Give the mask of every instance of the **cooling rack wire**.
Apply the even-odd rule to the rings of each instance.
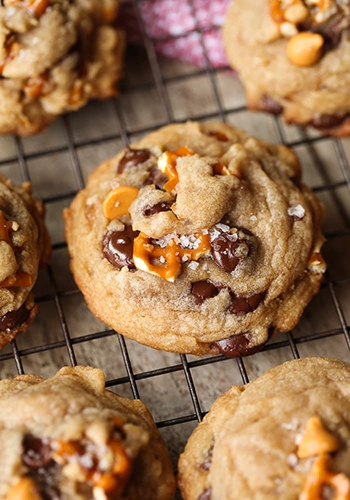
[[[179,33],[176,37],[150,38],[142,17],[141,1],[125,0],[124,7],[132,10],[140,26],[141,45],[128,48],[125,78],[120,97],[103,102],[93,102],[78,112],[67,115],[54,122],[46,132],[30,138],[0,137],[0,171],[17,183],[30,180],[35,195],[45,200],[47,224],[53,243],[53,256],[51,265],[40,273],[34,290],[39,306],[38,316],[27,333],[23,334],[0,352],[0,377],[11,377],[18,373],[34,373],[45,377],[52,376],[61,366],[83,364],[101,367],[106,375],[108,388],[124,396],[142,399],[149,407],[170,450],[174,465],[190,433],[210,408],[215,399],[234,384],[240,385],[249,382],[270,368],[292,358],[321,355],[350,361],[349,323],[350,319],[350,140],[338,140],[283,124],[278,117],[247,111],[241,84],[227,66],[211,67],[209,60],[206,33],[220,31],[220,26],[200,27],[193,2],[188,0],[189,11],[193,18],[193,29]],[[62,209],[68,206],[78,190],[84,186],[88,175],[99,163],[115,154],[128,143],[165,124],[188,119],[227,121],[262,139],[275,143],[283,143],[297,151],[303,166],[304,181],[311,186],[326,206],[325,234],[327,238],[323,253],[329,267],[320,291],[307,308],[298,326],[292,332],[277,335],[261,352],[244,359],[227,359],[221,356],[199,358],[156,351],[124,338],[94,318],[88,309],[70,274],[68,254],[63,232]],[[188,37],[195,41],[204,61],[202,68],[163,58],[157,54],[158,44],[182,38],[186,44]],[[159,3],[164,0],[141,0]]]

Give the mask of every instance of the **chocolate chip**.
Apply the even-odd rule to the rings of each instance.
[[[111,231],[107,232],[103,239],[102,246],[103,254],[112,265],[119,269],[126,266],[130,269],[134,269],[135,267],[132,257],[133,255],[133,242],[140,232],[136,231],[133,231],[131,226],[126,226],[124,231]]]
[[[217,263],[216,264],[227,272],[232,272],[237,266],[242,258],[247,257],[250,250],[250,246],[247,240],[244,239],[230,233],[222,233],[211,242],[213,260]]]
[[[168,211],[170,210],[173,203],[174,202],[167,201],[169,202],[160,202],[154,205],[148,205],[142,210],[142,214],[147,217],[152,216],[161,212]]]
[[[9,331],[17,327],[26,321],[30,313],[30,311],[23,305],[16,311],[11,311],[7,313],[0,318],[0,331]]]
[[[207,488],[201,493],[197,500],[210,500],[211,498],[211,488]]]
[[[264,298],[265,296],[265,292],[256,294],[249,297],[238,297],[233,294],[233,292],[230,292],[231,299],[231,303],[227,311],[232,314],[241,315],[246,314],[255,310]]]
[[[212,344],[211,345],[213,351],[220,353],[228,357],[237,357],[250,355],[255,353],[261,348],[263,344],[258,346],[248,347],[249,341],[245,333],[241,333],[243,334],[234,335],[228,338],[217,341]]]
[[[281,114],[283,111],[283,107],[271,97],[268,95],[263,95],[260,100],[260,105],[261,109],[266,111],[267,112],[277,115]]]
[[[154,185],[160,189],[163,189],[165,183],[169,180],[167,176],[157,167],[154,167],[150,170],[148,178],[145,180],[144,185]]]
[[[320,116],[312,120],[311,124],[316,128],[321,129],[328,128],[332,128],[338,126],[342,123],[345,118],[345,116],[340,117],[340,116],[333,114],[321,114]]]
[[[23,449],[22,460],[24,464],[28,467],[32,469],[38,469],[47,466],[51,461],[51,447],[48,441],[40,438],[35,437],[32,435],[26,435],[23,442]]]
[[[192,284],[191,293],[194,297],[196,304],[202,304],[206,299],[214,297],[219,294],[219,290],[214,284],[207,280],[203,280]]]
[[[147,149],[133,149],[126,147],[125,153],[123,157],[119,162],[117,169],[117,173],[121,174],[124,170],[129,169],[142,163],[143,163],[149,159],[152,153]]]

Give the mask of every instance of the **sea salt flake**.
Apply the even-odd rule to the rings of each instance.
[[[228,225],[220,223],[219,223],[215,225],[217,226],[216,227],[223,232],[228,232],[230,231],[230,227]]]
[[[191,270],[196,270],[199,265],[199,263],[194,261],[191,261],[188,266]]]
[[[287,460],[288,465],[294,468],[298,463],[298,458],[296,454],[292,453],[288,455]]]
[[[301,219],[305,216],[305,210],[303,206],[299,204],[294,207],[292,207],[288,208],[288,215],[294,217]]]

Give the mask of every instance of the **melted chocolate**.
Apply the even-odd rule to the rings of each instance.
[[[247,338],[248,332],[236,335],[230,337],[225,339],[219,340],[211,344],[211,348],[213,353],[220,353],[228,357],[235,357],[246,356],[251,355],[259,351],[265,344],[273,335],[275,331],[274,327],[270,326],[268,330],[268,339],[260,345],[249,347],[249,339]]]
[[[154,205],[148,205],[142,210],[142,214],[145,216],[152,216],[161,212],[168,211],[170,210],[173,203],[174,202],[167,201],[169,202],[160,202]]]
[[[149,159],[152,153],[147,149],[132,149],[126,146],[125,154],[119,162],[117,169],[117,173],[121,174],[125,170],[133,167],[143,163]]]
[[[227,272],[232,272],[237,266],[242,258],[248,256],[250,249],[249,243],[244,239],[237,238],[235,241],[230,233],[222,233],[211,242],[213,260],[217,263],[216,264]]]
[[[119,269],[126,266],[130,269],[136,269],[132,258],[133,256],[133,242],[140,232],[136,231],[133,231],[131,226],[126,226],[124,231],[111,231],[107,232],[103,239],[102,246],[103,254],[112,265]]]
[[[11,311],[7,313],[0,318],[0,331],[9,331],[19,326],[26,321],[30,313],[30,311],[23,305],[16,311]]]
[[[219,294],[219,290],[214,284],[207,280],[203,280],[192,284],[191,293],[194,297],[196,304],[202,304],[206,299],[214,297]]]
[[[231,304],[228,310],[231,314],[241,315],[246,314],[255,310],[259,305],[265,296],[265,292],[256,294],[249,297],[236,297],[231,291]]]
[[[47,466],[51,461],[51,447],[48,441],[35,437],[32,435],[26,435],[23,442],[23,449],[22,460],[24,464],[28,467],[32,469],[38,469]]]
[[[237,357],[250,355],[255,353],[261,348],[263,344],[258,346],[248,347],[249,341],[245,333],[241,333],[243,334],[234,335],[228,338],[217,341],[212,344],[212,348],[214,352],[218,352],[228,357]]]
[[[150,171],[149,173],[149,177],[145,180],[144,185],[155,185],[157,188],[162,189],[167,181],[169,180],[167,176],[157,167],[153,167]]]
[[[282,113],[283,111],[283,107],[271,97],[265,94],[261,97],[260,101],[260,105],[261,109],[272,114],[278,115]]]
[[[343,122],[346,117],[345,115],[341,117],[337,115],[333,114],[322,114],[317,118],[313,119],[311,123],[314,127],[320,129],[337,127],[338,126]]]

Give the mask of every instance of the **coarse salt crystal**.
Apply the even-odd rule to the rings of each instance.
[[[288,215],[297,217],[301,219],[305,216],[305,211],[304,207],[299,204],[298,206],[288,208]]]
[[[188,268],[190,268],[192,270],[196,270],[199,265],[199,263],[194,261],[191,261],[188,266]]]

